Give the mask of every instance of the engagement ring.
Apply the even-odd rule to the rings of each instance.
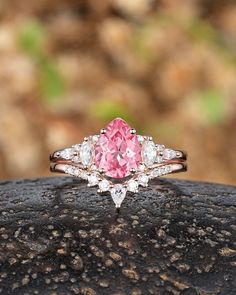
[[[131,128],[123,119],[117,118],[108,124],[106,128],[101,130],[100,135],[93,135],[85,138],[81,144],[76,144],[71,147],[56,151],[50,155],[50,166],[52,172],[56,172],[65,173],[88,181],[88,186],[98,186],[98,193],[110,192],[112,198],[115,204],[116,208],[120,207],[125,197],[127,192],[137,193],[140,187],[147,187],[149,180],[168,174],[187,170],[186,157],[186,153],[180,150],[170,149],[159,143],[154,143],[153,138],[148,136],[136,135],[135,129]]]

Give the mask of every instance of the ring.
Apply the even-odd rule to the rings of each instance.
[[[140,187],[147,187],[149,180],[167,174],[186,171],[187,167],[186,161],[187,155],[184,151],[167,148],[163,145],[154,143],[152,137],[147,136],[137,135],[135,129],[131,128],[123,119],[117,118],[109,123],[106,128],[101,130],[99,135],[95,135],[84,138],[84,141],[80,144],[76,144],[71,147],[56,151],[50,155],[50,170],[53,172],[59,172],[75,176],[88,181],[88,186],[98,186],[98,193],[110,192],[112,198],[115,204],[116,208],[120,208],[127,192],[137,193]]]

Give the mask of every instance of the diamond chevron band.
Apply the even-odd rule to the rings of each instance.
[[[168,148],[160,144],[155,144],[151,137],[137,135],[134,129],[130,128],[128,124],[123,120],[118,118],[113,120],[105,129],[102,129],[100,135],[95,135],[85,138],[81,144],[76,144],[71,147],[56,151],[50,157],[50,168],[52,172],[65,173],[88,181],[88,186],[98,186],[98,192],[100,193],[109,191],[117,208],[119,208],[126,195],[126,191],[137,193],[140,186],[144,187],[148,186],[149,180],[167,174],[185,171],[187,170],[186,160],[187,156],[185,152]]]

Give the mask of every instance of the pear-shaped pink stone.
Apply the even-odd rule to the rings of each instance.
[[[123,119],[117,118],[108,124],[105,130],[105,134],[101,134],[97,142],[95,149],[95,160],[97,168],[105,170],[105,175],[114,178],[122,178],[130,175],[130,170],[137,168],[141,160],[141,147],[138,141],[137,135],[130,132],[131,128]]]

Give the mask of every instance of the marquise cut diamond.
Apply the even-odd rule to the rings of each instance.
[[[67,148],[61,151],[60,152],[60,157],[66,160],[69,160],[73,158],[74,153],[74,149],[72,148]]]
[[[163,158],[167,160],[170,160],[176,157],[176,151],[175,151],[171,149],[164,149],[163,154]]]
[[[144,142],[142,148],[142,155],[143,161],[147,167],[153,165],[156,159],[157,154],[157,150],[155,145],[153,141],[150,141],[148,140]]]
[[[81,146],[80,149],[80,157],[81,161],[84,166],[88,166],[92,164],[93,160],[94,152],[94,148],[91,142],[89,141],[84,141]]]

